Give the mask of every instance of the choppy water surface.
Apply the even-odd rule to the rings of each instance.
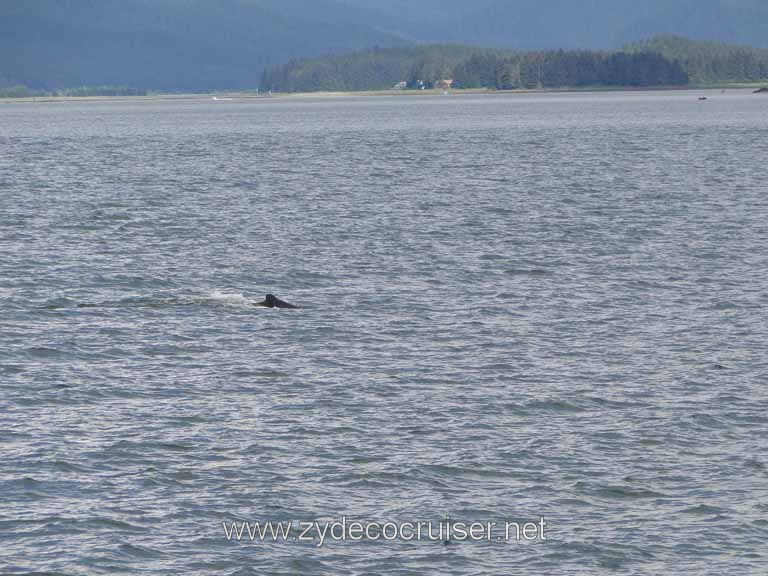
[[[766,361],[768,281],[768,97],[713,93],[705,103],[691,93],[619,94],[2,105],[0,109],[0,561],[2,574],[523,574],[762,574],[768,564],[768,402]],[[547,543],[452,542],[240,543],[226,541],[223,520],[335,520],[344,515],[362,521],[508,521],[547,518]],[[268,291],[305,307],[300,310],[268,310],[251,306]]]

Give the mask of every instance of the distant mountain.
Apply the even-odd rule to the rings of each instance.
[[[674,1],[659,1],[657,9],[634,21],[625,28],[624,39],[630,41],[657,35],[669,35],[682,36],[699,40],[710,40],[719,42],[768,48],[768,0],[676,0]]]
[[[193,90],[223,88],[254,88],[264,67],[301,56],[351,51],[375,45],[390,46],[404,43],[402,38],[380,31],[368,24],[356,10],[332,0],[1,0],[0,5],[0,85],[22,84],[35,88],[49,89],[84,85],[109,84],[168,90]]]
[[[579,48],[592,49],[613,48],[661,33],[768,47],[768,0],[0,0],[0,87],[18,84],[47,89],[92,85],[118,85],[165,90],[194,90],[255,87],[263,69],[295,58],[344,53],[378,46],[390,47],[414,43],[458,43],[510,49]]]
[[[695,38],[768,47],[768,0],[342,0],[351,6],[379,12],[385,29],[419,42],[458,42],[505,48],[539,49],[544,48],[614,48],[629,42],[661,34],[671,34]]]

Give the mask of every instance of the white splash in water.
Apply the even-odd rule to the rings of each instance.
[[[240,293],[223,292],[218,290],[216,290],[211,293],[207,297],[209,301],[223,305],[244,307],[242,306],[253,306],[253,300]]]

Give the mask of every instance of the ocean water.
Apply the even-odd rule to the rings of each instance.
[[[6,104],[0,109],[0,573],[75,575],[227,575],[764,574],[768,565],[768,316],[768,98],[734,90],[700,102],[692,92]],[[546,541],[472,541],[454,538],[303,542],[227,538],[224,522],[335,522],[343,517],[362,522],[546,522]],[[297,311],[253,307],[267,291],[303,307]]]

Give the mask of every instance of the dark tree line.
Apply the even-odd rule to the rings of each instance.
[[[147,91],[143,89],[139,89],[125,86],[81,86],[81,87],[58,90],[52,94],[59,96],[78,96],[82,97],[89,96],[143,96],[147,95]]]
[[[10,87],[0,88],[0,98],[18,98],[33,97],[56,96],[78,97],[97,96],[144,96],[148,93],[146,90],[123,86],[84,86],[73,88],[49,91],[43,90],[34,90],[22,85],[15,85]]]
[[[502,89],[607,86],[659,86],[688,84],[689,77],[682,65],[652,51],[612,52],[586,51],[553,51],[517,53],[458,46],[429,46],[415,48],[377,49],[341,56],[313,59],[293,60],[284,65],[265,70],[261,80],[260,89],[287,92],[375,90],[389,88],[402,81],[411,89],[438,87],[443,80],[453,80],[453,87]]]
[[[507,55],[490,54],[474,55],[454,69],[454,86],[465,88],[487,87],[498,89],[609,86],[653,86],[684,85],[688,83],[688,75],[680,65],[652,52],[627,53],[623,52],[610,53],[586,51],[559,51],[536,52]]]
[[[673,36],[658,36],[648,41],[628,46],[627,51],[640,52],[652,51],[661,54],[668,59],[678,63],[686,70],[692,83],[760,82],[768,79],[768,49],[723,44],[717,42],[695,41]]]
[[[430,84],[447,77],[455,66],[470,54],[481,50],[462,46],[415,46],[385,49],[376,48],[346,55],[312,59],[294,59],[283,65],[265,69],[261,77],[259,86],[262,91],[297,92],[322,91],[357,91],[385,89],[405,80],[411,87],[416,87],[422,78]]]

